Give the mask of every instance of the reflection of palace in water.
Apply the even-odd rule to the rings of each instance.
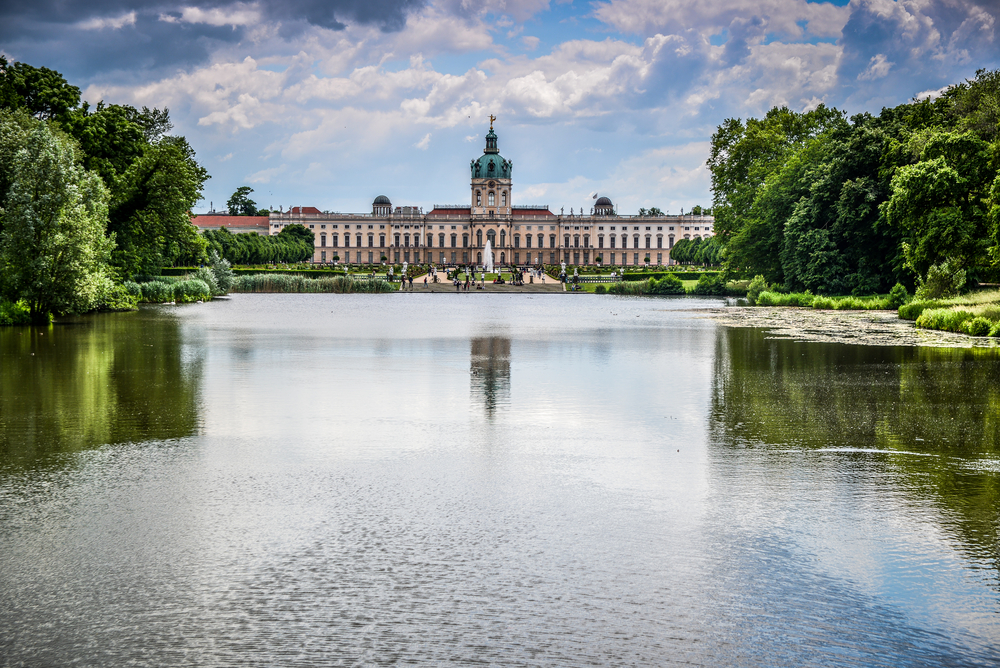
[[[488,413],[492,414],[499,404],[508,403],[510,398],[510,361],[511,339],[503,337],[480,337],[471,339],[470,364],[470,374],[473,394],[482,399]]]
[[[488,241],[498,264],[535,265],[564,263],[575,265],[671,265],[670,251],[676,240],[708,238],[714,235],[714,217],[695,215],[621,216],[609,197],[596,198],[589,210],[551,212],[548,205],[514,205],[513,164],[499,153],[498,140],[491,123],[482,155],[471,161],[468,204],[438,205],[426,213],[418,206],[394,206],[388,197],[380,195],[373,200],[371,213],[330,213],[311,207],[296,206],[264,216],[199,215],[191,220],[200,230],[224,227],[232,231],[276,235],[288,224],[301,224],[314,232],[314,263],[379,264],[384,261],[442,264],[482,264],[485,246]]]

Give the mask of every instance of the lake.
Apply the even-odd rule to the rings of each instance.
[[[550,666],[610,665],[881,666],[996,665],[1000,660],[1000,354],[995,350],[809,343],[769,337],[763,329],[722,326],[702,315],[721,300],[582,295],[468,294],[238,295],[208,304],[147,307],[138,312],[79,318],[50,328],[0,328],[0,665],[443,665]]]

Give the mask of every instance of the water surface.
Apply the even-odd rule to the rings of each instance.
[[[858,346],[771,340],[759,329],[724,327],[696,316],[711,301],[565,295],[237,295],[226,301],[87,318],[48,329],[0,329],[0,654],[4,665],[547,665],[995,665],[1000,659],[1000,591],[997,562],[1000,420],[1000,357],[994,351]]]

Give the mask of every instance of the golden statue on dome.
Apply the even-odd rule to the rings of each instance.
[[[490,129],[492,132],[493,128],[493,123],[496,119],[496,117],[495,116],[491,114],[489,117],[490,121]]]

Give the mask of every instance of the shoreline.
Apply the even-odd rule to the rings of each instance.
[[[697,311],[700,317],[711,319],[724,326],[767,329],[767,338],[793,339],[799,341],[841,343],[880,346],[919,346],[945,348],[1000,348],[1000,340],[994,337],[978,337],[938,330],[917,328],[913,321],[901,319],[895,311],[857,311],[757,306],[727,306]]]

